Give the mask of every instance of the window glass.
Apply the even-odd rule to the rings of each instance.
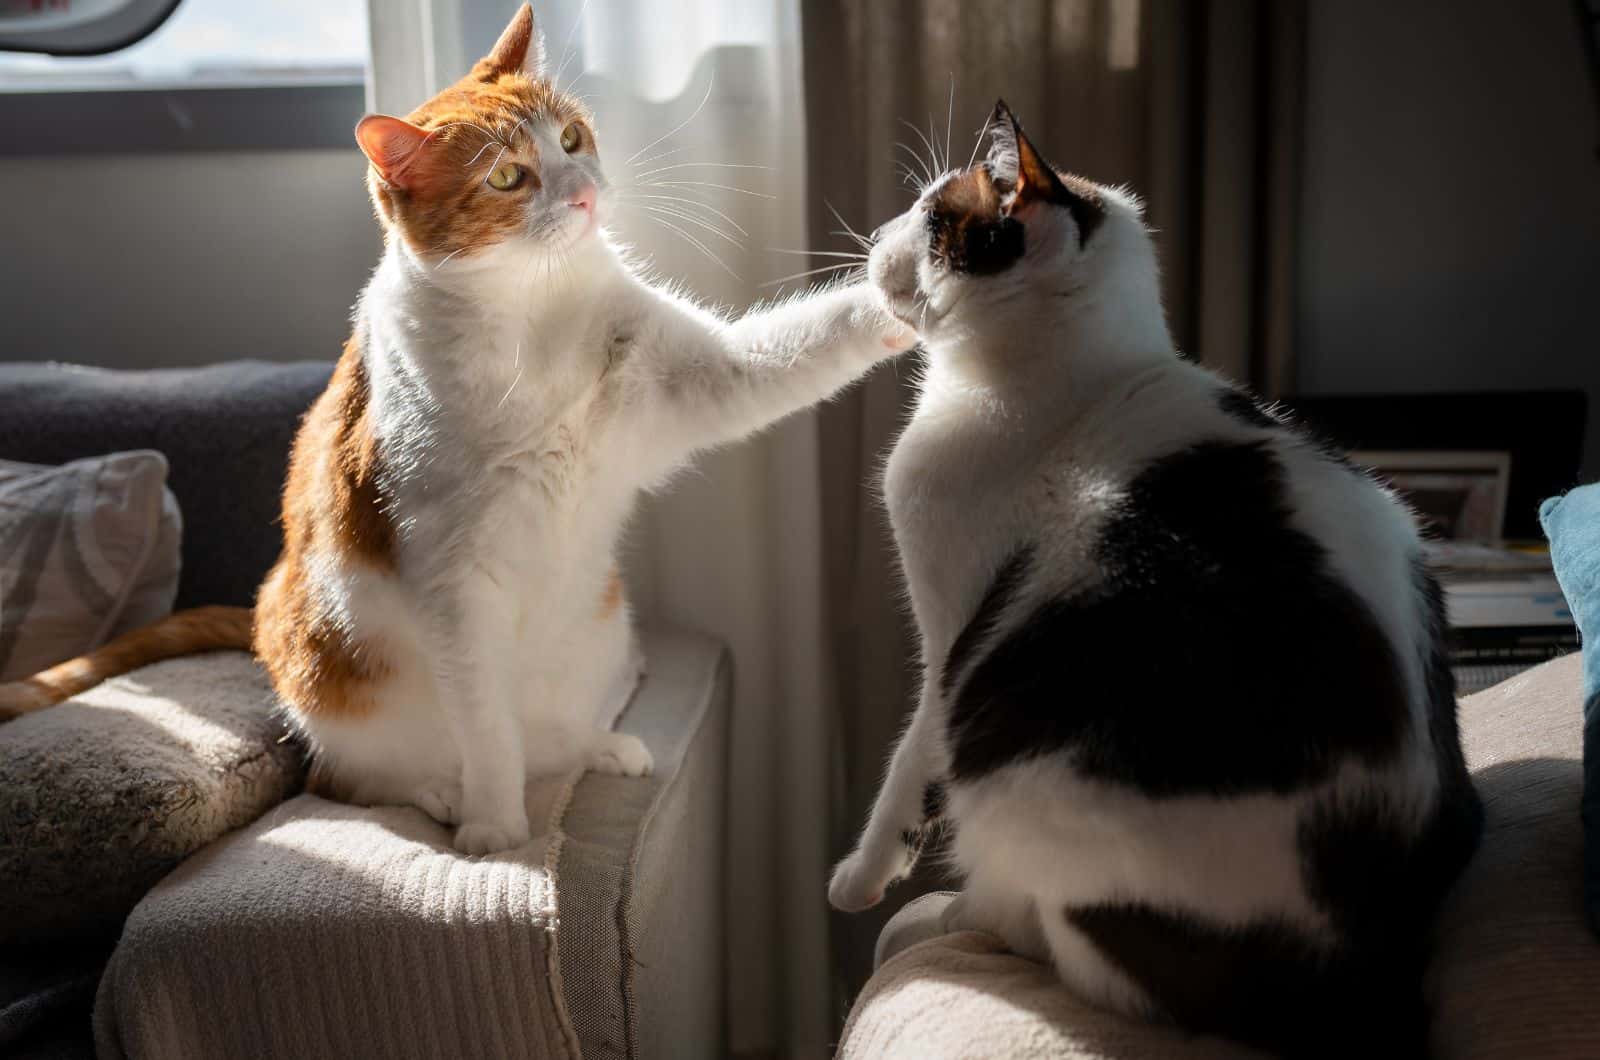
[[[183,0],[167,22],[145,39],[113,54],[88,57],[64,57],[0,52],[0,91],[69,90],[91,88],[121,89],[320,83],[359,80],[364,74],[368,56],[366,0]]]

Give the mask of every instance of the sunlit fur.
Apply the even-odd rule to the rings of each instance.
[[[1069,753],[1026,759],[949,793],[950,855],[968,887],[948,925],[991,930],[1020,952],[1052,961],[1071,988],[1097,1004],[1141,1015],[1159,1015],[1138,987],[1106,960],[1061,914],[1072,905],[1120,899],[1201,911],[1229,924],[1275,916],[1317,938],[1328,937],[1327,916],[1308,899],[1296,848],[1296,825],[1307,806],[1341,792],[1382,791],[1403,828],[1413,831],[1441,799],[1427,719],[1426,653],[1437,636],[1413,580],[1420,547],[1411,515],[1392,496],[1297,434],[1246,423],[1218,407],[1225,381],[1177,355],[1162,312],[1155,254],[1136,199],[1120,189],[1076,183],[1103,211],[1088,240],[1070,210],[1031,200],[1010,204],[1025,227],[1025,252],[1011,267],[987,276],[950,269],[930,236],[929,210],[951,193],[970,210],[998,216],[1017,177],[1016,144],[1011,141],[974,169],[948,172],[927,185],[915,206],[878,231],[868,270],[898,316],[918,327],[927,354],[915,411],[886,466],[884,492],[920,637],[924,671],[921,696],[856,848],[833,874],[829,900],[844,911],[871,907],[912,865],[928,821],[924,793],[946,777],[951,759],[939,670],[998,572],[1023,542],[1036,548],[1024,600],[1071,594],[1096,584],[1098,531],[1126,502],[1128,484],[1150,462],[1199,441],[1261,442],[1285,465],[1295,526],[1326,547],[1333,570],[1370,608],[1401,662],[1410,705],[1402,754],[1379,770],[1352,762],[1323,783],[1287,796],[1145,798],[1140,791],[1078,776]],[[1157,613],[1140,643],[1157,666],[1167,634]],[[1294,710],[1295,688],[1285,687],[1283,710]],[[989,184],[992,175],[1002,195],[961,184]]]
[[[356,311],[356,339],[331,390],[307,422],[286,493],[286,513],[309,510],[261,595],[257,643],[334,791],[362,802],[410,802],[458,828],[456,846],[474,854],[520,843],[530,834],[522,798],[524,777],[589,767],[636,776],[651,769],[651,754],[639,740],[607,729],[634,689],[642,664],[616,574],[616,543],[638,490],[662,483],[696,449],[730,441],[830,394],[892,351],[884,337],[896,329],[864,287],[836,290],[729,321],[637,276],[602,226],[612,205],[599,159],[600,140],[580,102],[550,85],[526,6],[488,60],[409,117],[429,138],[391,182],[377,158],[369,180],[388,235],[387,250]],[[485,176],[508,161],[524,165],[528,177],[509,193],[486,186]],[[334,515],[345,490],[366,514],[354,519]],[[578,150],[562,150],[562,130],[581,121]],[[368,548],[348,532],[377,519],[389,528],[367,531]],[[320,698],[316,681],[337,683],[338,694]]]
[[[831,394],[912,341],[868,286],[838,287],[728,319],[637,273],[604,227],[613,204],[600,163],[600,140],[580,102],[550,84],[530,9],[522,7],[489,57],[406,119],[369,116],[357,130],[387,248],[354,313],[354,335],[296,440],[284,496],[285,551],[262,587],[255,612],[255,645],[294,723],[314,749],[318,789],[355,802],[412,804],[457,829],[455,846],[471,854],[500,850],[528,839],[524,778],[590,768],[632,776],[650,771],[651,753],[638,738],[609,730],[638,681],[642,665],[617,569],[617,541],[639,490],[663,484],[696,450],[733,441]],[[525,180],[507,192],[488,186],[486,176],[509,161],[525,167]],[[562,149],[562,130],[582,121],[575,151]]]

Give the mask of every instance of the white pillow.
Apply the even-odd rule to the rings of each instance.
[[[0,681],[16,680],[94,648],[121,633],[169,614],[178,586],[182,522],[176,499],[166,487],[167,461],[159,451],[141,450],[79,460],[55,468],[0,460]]]

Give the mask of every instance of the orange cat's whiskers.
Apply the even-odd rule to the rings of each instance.
[[[647,200],[652,202],[661,201],[677,204],[684,208],[695,208],[706,211],[725,222],[743,236],[748,237],[749,233],[736,221],[726,213],[704,202],[677,195],[637,193],[623,196],[625,201],[634,202]],[[631,190],[630,186],[617,190],[625,192]]]
[[[517,373],[505,393],[497,404],[496,409],[503,407],[508,400],[523,376],[523,370],[520,359],[522,344],[520,339],[516,346],[513,366]]]
[[[772,194],[760,192],[736,186],[704,181],[670,180],[672,181],[643,182],[641,186],[652,187],[703,187],[732,192],[769,200],[776,200],[777,196]]]
[[[589,0],[584,1],[569,30],[555,73],[550,79],[551,84],[559,87],[560,79],[569,61],[576,56],[577,52],[572,50],[577,28],[581,25],[588,6]],[[581,70],[579,76],[583,76]]]
[[[633,164],[637,166],[647,165],[660,160],[682,152],[689,149],[686,145],[670,149],[657,154]]]
[[[767,170],[771,167],[758,164],[749,164],[710,162],[681,162],[648,170],[635,174],[635,180],[642,180],[647,177],[673,170],[702,167],[742,169],[756,169]]]
[[[475,123],[464,121],[454,121],[439,125],[430,131],[436,134],[455,127],[465,127],[474,129],[484,135],[490,142],[501,143],[500,139],[491,131]]]
[[[498,168],[501,161],[505,153],[509,149],[507,145],[502,145],[494,160],[487,169],[482,182],[486,185]]]
[[[643,147],[627,160],[625,164],[631,166],[635,164],[639,157],[684,129],[702,112],[709,100],[714,84],[714,77],[708,81],[707,89],[700,102],[692,113],[681,123],[665,134]]]
[[[628,203],[648,212],[678,219],[703,230],[729,243],[737,249],[743,249],[743,244],[738,238],[713,224],[689,212],[664,206],[639,203]]]
[[[479,150],[462,168],[470,168],[475,164],[485,151],[491,147],[496,145],[499,141],[491,140],[482,145]]]
[[[779,286],[790,281],[823,274],[836,272],[840,270],[860,269],[862,265],[857,261],[848,261],[820,267],[796,273],[758,285],[762,289]]]
[[[645,216],[654,222],[676,233],[691,246],[737,281],[743,282],[741,277],[729,267],[723,259],[715,253],[701,241],[674,223],[656,214],[646,211]]]

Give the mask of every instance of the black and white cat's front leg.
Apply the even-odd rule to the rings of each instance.
[[[936,680],[925,679],[921,702],[896,747],[866,825],[853,852],[836,866],[827,892],[831,906],[844,912],[858,912],[879,904],[889,886],[910,874],[929,835],[944,815],[946,794],[943,739]]]

